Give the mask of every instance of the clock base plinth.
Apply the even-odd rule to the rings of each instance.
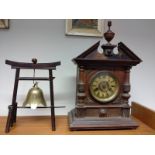
[[[73,110],[69,112],[69,126],[70,130],[95,130],[112,129],[136,129],[138,126],[138,124],[129,117],[101,117],[103,118],[97,117],[76,117],[75,113],[75,109],[73,109]]]

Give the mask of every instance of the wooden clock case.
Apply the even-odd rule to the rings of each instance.
[[[141,62],[141,59],[137,56],[122,42],[118,43],[117,48],[117,55],[112,51],[116,46],[109,43],[104,45],[102,45],[103,51],[102,53],[97,50],[101,42],[98,42],[91,47],[75,58],[73,60],[77,66],[77,70],[76,93],[76,99],[75,108],[69,112],[69,126],[70,130],[80,130],[113,129],[133,129],[138,127],[138,124],[130,118],[130,107],[128,103],[130,96],[129,91],[130,93],[130,69]],[[103,103],[94,99],[90,92],[90,82],[93,76],[101,72],[105,72],[109,73],[113,75],[118,79],[119,85],[119,91],[116,97],[112,100],[106,103]],[[109,49],[111,50],[109,54],[107,53]]]

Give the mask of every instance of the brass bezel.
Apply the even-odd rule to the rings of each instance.
[[[120,87],[119,86],[119,82],[117,78],[116,79],[116,75],[115,77],[112,73],[106,71],[102,71],[97,73],[90,79],[89,87],[90,93],[93,98],[97,101],[101,102],[102,103],[106,103],[111,101],[115,99],[118,95]],[[113,78],[116,82],[116,87],[117,87],[115,91],[112,95],[113,96],[111,96],[108,98],[102,98],[102,99],[97,96],[96,95],[92,89],[91,86],[92,86],[92,82],[98,77],[102,75],[105,75],[103,76],[107,75]]]

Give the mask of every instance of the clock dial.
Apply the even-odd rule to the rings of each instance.
[[[108,72],[101,72],[97,73],[91,80],[90,83],[90,90],[92,97],[98,101],[103,102],[103,103],[108,102],[112,100],[117,96],[119,89],[119,85],[118,81],[114,75]]]

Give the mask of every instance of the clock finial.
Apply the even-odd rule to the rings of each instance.
[[[108,24],[108,31],[104,33],[104,37],[107,42],[110,43],[110,41],[114,38],[115,34],[115,33],[111,31],[110,27],[112,26],[112,22],[110,21],[109,20],[107,26]]]
[[[105,55],[108,56],[114,55],[113,54],[113,50],[116,46],[117,45],[113,45],[109,42],[114,38],[115,34],[115,33],[111,31],[110,27],[112,26],[112,22],[110,21],[109,20],[107,24],[108,28],[107,32],[104,33],[104,36],[105,40],[109,43],[105,44],[104,44],[101,46],[103,50]]]
[[[110,21],[108,21],[108,24],[109,30],[112,24],[112,22]]]

